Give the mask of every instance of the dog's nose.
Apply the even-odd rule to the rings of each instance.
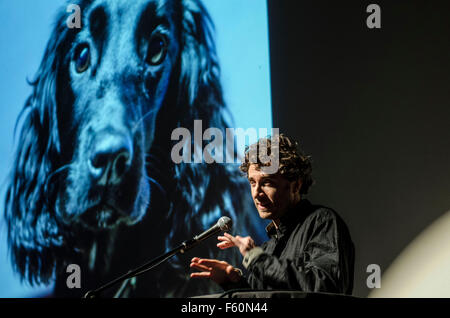
[[[91,176],[97,180],[97,184],[100,185],[115,184],[120,183],[125,173],[130,167],[132,160],[132,152],[133,152],[131,140],[127,136],[116,133],[102,133],[97,135],[93,142],[90,156],[88,161],[89,169]]]

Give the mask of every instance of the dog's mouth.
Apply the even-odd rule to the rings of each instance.
[[[81,223],[89,229],[94,230],[111,229],[118,225],[125,216],[112,206],[104,203],[93,206],[85,211],[80,217]]]

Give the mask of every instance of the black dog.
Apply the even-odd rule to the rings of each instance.
[[[23,109],[17,153],[6,197],[6,218],[9,232],[8,239],[15,268],[31,284],[55,282],[55,296],[78,296],[137,266],[209,227],[222,215],[229,215],[235,222],[237,232],[249,226],[257,216],[253,209],[245,179],[239,175],[235,166],[220,164],[174,164],[170,156],[172,146],[171,133],[175,127],[186,127],[192,131],[194,119],[201,119],[204,127],[217,127],[224,130],[227,124],[213,36],[213,25],[203,5],[198,0],[86,0],[79,3],[82,13],[81,29],[68,28],[65,7],[61,10],[35,80],[31,83],[34,88]],[[188,296],[216,291],[209,282],[188,280],[188,261],[192,255],[225,259],[236,264],[239,258],[228,250],[221,255],[212,240],[185,257],[181,256],[138,278],[133,296]],[[81,266],[82,288],[71,290],[66,286],[66,266],[72,262]]]

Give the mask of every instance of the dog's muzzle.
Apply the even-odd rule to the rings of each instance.
[[[121,183],[128,170],[130,169],[133,157],[133,147],[131,139],[127,134],[106,130],[99,133],[97,133],[92,142],[90,154],[88,157],[88,163],[89,173],[93,183],[97,186],[103,186],[116,185]]]

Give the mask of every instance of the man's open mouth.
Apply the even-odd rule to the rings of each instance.
[[[268,202],[257,202],[257,206],[262,209],[268,209],[270,207],[270,203]]]

